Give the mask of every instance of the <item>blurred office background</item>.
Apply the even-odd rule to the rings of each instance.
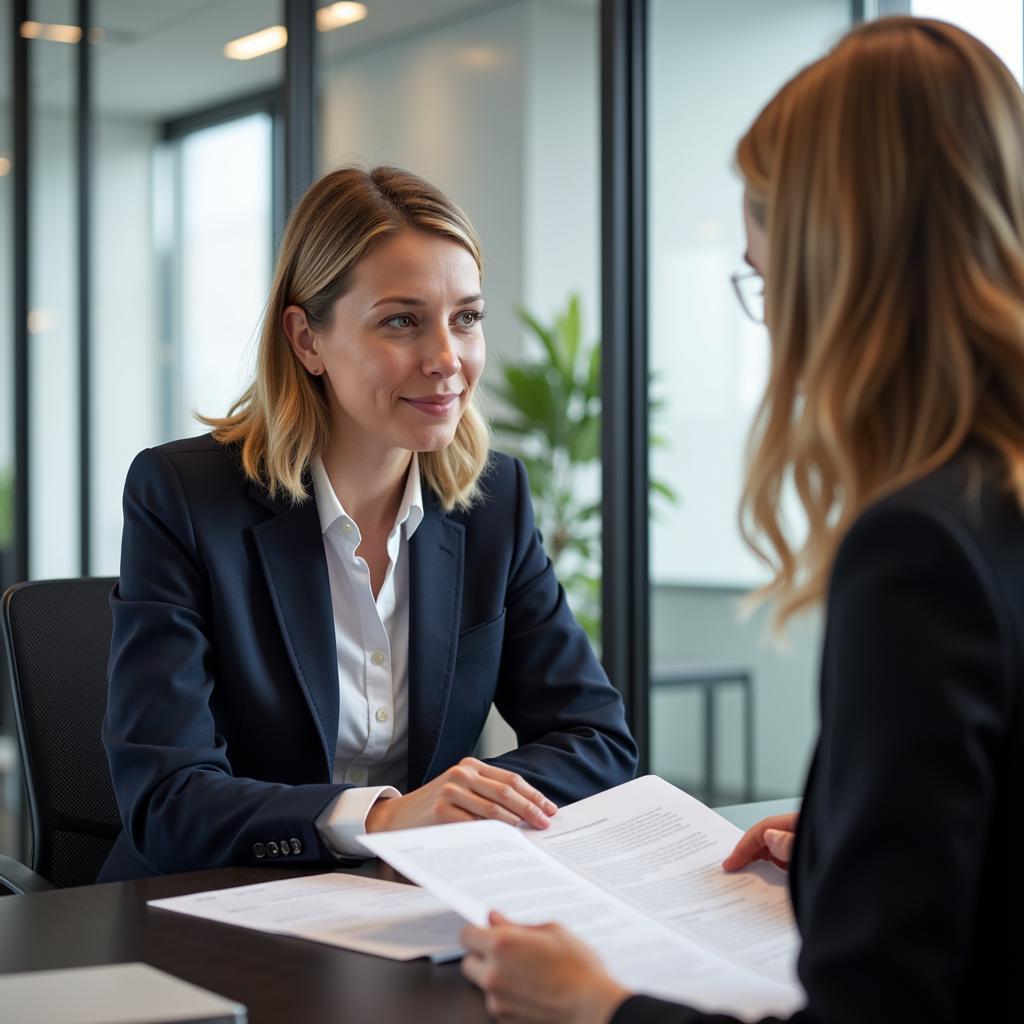
[[[289,141],[302,137],[288,119],[309,118],[312,176],[347,162],[398,164],[432,180],[465,207],[485,243],[489,363],[485,384],[501,385],[504,367],[541,357],[541,348],[516,313],[522,306],[546,324],[579,295],[583,341],[643,350],[656,403],[646,424],[627,427],[662,439],[649,453],[649,474],[671,486],[675,499],[653,498],[648,544],[633,549],[614,527],[605,550],[649,552],[633,578],[646,588],[639,618],[602,625],[605,652],[627,648],[643,658],[619,678],[650,769],[715,804],[798,793],[815,728],[814,681],[821,623],[811,615],[790,628],[784,646],[771,641],[764,610],[744,614],[739,600],[766,577],[739,539],[735,523],[745,434],[766,374],[765,329],[744,318],[728,283],[743,253],[739,182],[730,165],[734,142],[773,90],[858,20],[901,11],[945,17],[980,35],[1022,77],[1024,26],[1020,3],[999,0],[366,0],[365,4],[246,0],[0,0],[0,523],[0,585],[23,579],[118,573],[123,475],[138,449],[201,431],[192,414],[224,412],[251,372],[261,313],[288,202]],[[617,296],[608,222],[628,203],[627,187],[645,192],[646,219],[625,261],[643,269],[645,330],[624,333],[602,328],[602,314],[632,300]],[[623,181],[601,136],[622,113],[610,66],[624,60],[641,69],[627,90],[643,151],[628,156],[641,181]],[[0,852],[18,852],[19,785],[10,711],[0,721]],[[304,102],[286,59],[284,24],[309,20],[314,87]],[[600,500],[600,466],[581,465],[574,484],[588,501]],[[569,558],[567,571],[601,582],[600,562]],[[498,721],[485,741],[491,751],[510,741]],[[15,182],[20,172],[30,201],[18,211]],[[623,455],[605,433],[605,459]],[[17,59],[27,60],[26,74],[16,88]]]

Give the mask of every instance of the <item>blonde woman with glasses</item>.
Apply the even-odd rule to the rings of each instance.
[[[104,737],[124,827],[99,877],[109,880],[227,865],[334,863],[338,857],[365,857],[361,833],[487,817],[544,829],[558,806],[633,777],[637,756],[620,701],[566,603],[537,533],[523,464],[492,451],[477,392],[485,358],[481,246],[465,214],[427,181],[393,168],[343,168],[314,183],[293,212],[284,236],[260,341],[255,380],[226,417],[208,420],[213,433],[147,450],[135,459],[125,485],[121,575],[112,597],[113,631]],[[516,731],[519,748],[487,761],[472,756],[493,701]]]
[[[1024,891],[1019,862],[1024,843],[1024,97],[1006,67],[979,41],[943,22],[898,18],[865,24],[787,84],[761,113],[738,146],[750,269],[762,275],[772,358],[768,383],[752,435],[743,511],[745,536],[774,572],[767,589],[781,620],[822,600],[828,615],[821,668],[820,732],[799,819],[772,819],[751,829],[724,865],[735,871],[756,857],[790,862],[790,888],[803,943],[798,967],[808,1004],[791,1019],[809,1024],[967,1024],[1024,1020],[1019,980]],[[485,990],[490,1011],[501,1022],[723,1024],[730,1018],[626,992],[586,946],[555,926],[522,929],[495,916],[489,929],[466,929],[465,973]],[[780,522],[780,492],[792,480],[807,517],[807,536],[795,542]]]

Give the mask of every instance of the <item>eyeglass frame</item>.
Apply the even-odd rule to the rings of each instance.
[[[762,274],[753,268],[745,271],[738,271],[730,274],[730,281],[742,309],[746,316],[754,322],[763,325],[765,321],[763,313],[759,316],[751,308],[744,290],[744,282],[760,279],[762,286],[762,297],[764,280]]]

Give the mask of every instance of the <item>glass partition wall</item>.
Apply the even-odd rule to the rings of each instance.
[[[157,3],[94,5],[100,37],[92,52],[94,91],[91,394],[91,575],[117,575],[119,559],[122,485],[130,461],[141,448],[206,430],[194,413],[222,415],[238,393],[251,366],[255,338],[271,273],[274,231],[274,127],[284,60],[280,48],[243,61],[228,56],[234,42],[281,22],[276,0],[233,0],[213,5],[186,0],[171,7]]]
[[[765,580],[764,570],[744,546],[736,524],[746,435],[765,383],[769,344],[764,328],[743,312],[729,276],[743,269],[742,186],[732,166],[734,146],[755,115],[783,81],[831,46],[856,19],[906,13],[951,21],[988,43],[1024,83],[1024,5],[993,0],[964,4],[955,0],[784,0],[771,4],[742,0],[702,4],[649,0],[647,7],[648,354],[650,369],[650,477],[673,488],[671,501],[652,491],[650,526],[650,680],[648,706],[650,769],[715,804],[798,794],[817,724],[816,689],[821,623],[815,612],[796,618],[781,639],[770,634],[768,609],[752,607],[743,598]],[[798,529],[800,513],[792,498],[789,519]]]
[[[29,500],[35,520],[29,557],[34,571],[41,576],[77,575],[79,563],[79,480],[77,470],[79,352],[78,348],[76,232],[77,131],[76,48],[44,34],[27,37],[30,97],[27,111],[30,143],[28,164],[30,260],[28,264],[28,296],[29,458]],[[73,0],[50,0],[45,6],[47,24],[70,25],[77,19]],[[30,4],[36,19],[42,20],[42,10]]]
[[[0,223],[18,221],[12,184],[18,159],[27,178],[27,238],[0,250],[0,296],[4,310],[17,309],[12,267],[22,267],[27,279],[27,317],[0,319],[0,548],[0,590],[17,579],[118,574],[121,529],[121,491],[129,462],[144,447],[202,431],[192,411],[223,413],[246,375],[270,274],[274,233],[273,144],[283,57],[271,51],[258,63],[232,59],[224,52],[231,42],[281,20],[277,0],[247,0],[116,3],[75,0],[5,0],[0,5],[0,69]],[[0,716],[0,852],[26,856],[24,828],[18,821],[20,789],[10,713]],[[26,120],[28,147],[15,153],[14,127],[19,109]],[[23,379],[16,374],[14,351],[20,347],[28,369]],[[12,82],[11,65],[27,66],[27,80]],[[24,65],[11,61],[15,38],[23,49]],[[3,704],[9,701],[4,663]]]
[[[744,314],[729,278],[743,267],[742,186],[732,165],[735,143],[774,90],[803,65],[823,53],[850,25],[851,7],[845,0],[726,0],[706,5],[650,0],[648,41],[648,163],[649,355],[651,371],[650,476],[672,486],[671,501],[653,494],[650,536],[651,681],[650,694],[650,769],[714,804],[795,794],[800,790],[814,728],[819,621],[811,614],[790,625],[784,645],[771,639],[765,609],[745,613],[741,599],[764,580],[764,570],[742,544],[737,525],[745,438],[766,379],[769,340],[763,327]]]
[[[28,47],[29,196],[28,439],[28,572],[32,578],[116,573],[120,539],[120,490],[129,461],[141,447],[200,430],[192,410],[223,412],[245,371],[245,354],[260,313],[272,256],[271,133],[272,95],[281,81],[282,53],[270,52],[258,63],[231,59],[225,52],[230,43],[280,19],[277,2],[238,0],[215,5],[189,0],[173,5],[31,0],[18,31]],[[9,6],[3,29],[9,34],[14,23]],[[79,18],[91,19],[83,38]]]

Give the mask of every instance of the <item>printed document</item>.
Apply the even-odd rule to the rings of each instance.
[[[429,957],[439,963],[462,955],[458,934],[465,923],[445,903],[416,886],[334,872],[148,901],[150,906],[271,933],[287,935],[398,960]]]
[[[743,832],[691,797],[655,776],[644,777],[560,809],[547,830],[534,830],[487,820],[360,836],[366,846],[408,878],[424,887],[469,921],[483,925],[492,909],[524,925],[557,921],[596,948],[610,973],[630,989],[753,1020],[768,1014],[788,1015],[806,1001],[794,972],[799,943],[790,905],[784,871],[761,861],[737,873],[725,873],[720,866]]]

